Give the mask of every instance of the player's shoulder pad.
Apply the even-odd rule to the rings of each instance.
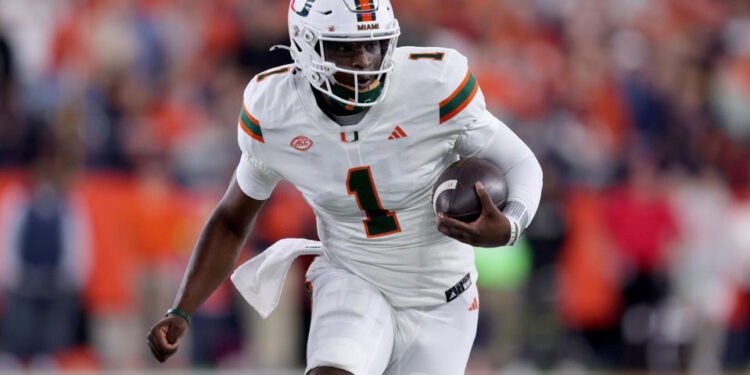
[[[402,71],[401,76],[409,80],[412,86],[424,87],[423,93],[434,101],[440,104],[441,116],[441,122],[446,121],[472,100],[478,88],[478,84],[470,72],[467,58],[455,49],[435,47],[399,47],[394,56]]]
[[[240,136],[244,135],[263,143],[264,139],[262,132],[263,128],[273,125],[276,121],[274,117],[279,113],[285,113],[283,106],[289,103],[285,100],[279,98],[288,98],[288,90],[292,87],[290,83],[290,76],[294,67],[290,64],[269,69],[254,76],[244,90],[243,101],[238,120],[239,132]]]
[[[439,87],[436,91],[438,96],[440,123],[443,123],[455,117],[460,113],[465,113],[465,109],[475,98],[480,91],[478,82],[470,71],[468,60],[464,55],[453,49],[446,51],[446,62],[440,77],[440,83]],[[483,99],[481,99],[478,107],[479,111],[484,109]],[[479,98],[483,98],[480,93]],[[469,112],[475,112],[475,109]]]
[[[397,62],[406,75],[411,79],[418,79],[442,87],[441,93],[445,91],[452,91],[447,86],[460,83],[468,71],[468,63],[467,58],[455,49],[436,47],[414,47],[409,46],[397,48],[394,56]]]

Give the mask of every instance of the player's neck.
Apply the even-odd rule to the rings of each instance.
[[[349,110],[340,105],[333,99],[322,93],[314,89],[313,90],[317,104],[326,115],[334,121],[342,125],[351,125],[356,123],[366,114],[370,107],[354,107],[353,109]],[[356,120],[355,122],[351,122],[350,120]]]
[[[317,90],[313,90],[316,95],[316,100],[320,106],[321,104],[319,99],[321,99],[328,112],[330,112],[338,116],[346,116],[356,114],[367,110],[369,107],[352,107],[352,109],[348,109],[338,103],[333,99],[329,96],[325,95]]]

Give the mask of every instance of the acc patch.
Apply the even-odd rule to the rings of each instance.
[[[307,137],[303,136],[296,136],[290,143],[290,145],[294,148],[300,151],[305,151],[309,149],[313,144],[313,141]]]

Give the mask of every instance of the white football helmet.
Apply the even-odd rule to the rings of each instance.
[[[290,52],[295,65],[315,88],[345,106],[366,107],[372,106],[380,102],[385,95],[388,85],[385,74],[392,70],[394,65],[392,57],[400,31],[389,0],[292,0],[288,14],[288,23],[290,38]],[[367,42],[378,41],[381,46],[381,64],[376,70],[358,70],[336,64],[326,60],[324,42]],[[347,85],[337,82],[333,75],[340,72],[353,75],[353,85]],[[362,76],[377,77],[369,87],[360,88],[366,81]]]

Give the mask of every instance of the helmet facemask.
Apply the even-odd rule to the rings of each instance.
[[[394,31],[380,35],[374,34],[367,36],[335,36],[329,35],[316,37],[316,43],[310,64],[310,71],[309,80],[314,88],[330,97],[337,103],[350,110],[356,107],[370,107],[380,102],[386,95],[388,84],[386,74],[392,70],[394,66],[392,55],[394,51],[399,33],[397,24]],[[364,58],[360,55],[366,55],[365,59],[380,59],[373,67],[358,68],[341,64],[341,61],[352,61],[357,58]]]

